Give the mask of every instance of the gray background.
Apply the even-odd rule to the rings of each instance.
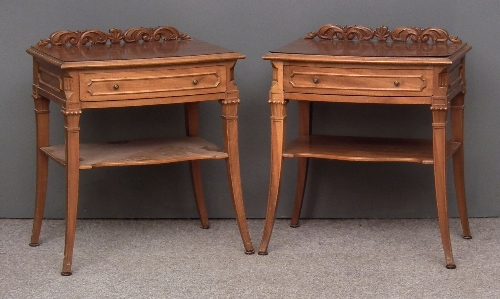
[[[496,36],[500,24],[500,1],[445,0],[428,2],[404,0],[369,1],[361,0],[339,1],[272,1],[268,0],[240,1],[218,0],[149,1],[53,0],[24,1],[0,0],[0,7],[0,98],[0,217],[32,218],[34,198],[35,172],[34,113],[30,92],[32,60],[25,50],[54,31],[69,30],[145,27],[172,25],[194,38],[210,42],[245,54],[247,58],[236,65],[236,80],[241,92],[239,139],[244,199],[248,218],[260,218],[265,216],[269,171],[270,120],[267,101],[271,78],[271,68],[268,61],[260,60],[268,51],[286,44],[327,23],[343,25],[387,26],[391,29],[398,26],[442,27],[473,46],[467,57],[467,88],[465,125],[466,188],[470,217],[500,216],[499,185],[500,170],[496,149],[500,147],[498,112],[500,108],[498,76],[500,39]],[[335,217],[436,217],[432,166],[417,164],[357,163],[320,160],[312,160],[303,213],[304,217],[330,218]],[[187,163],[151,166],[107,168],[81,172],[79,217],[94,218],[130,218],[197,217]],[[315,105],[313,133],[357,134],[361,135],[431,137],[430,114],[428,107],[329,105]],[[83,142],[183,134],[182,106],[164,106],[84,111],[81,120],[81,138]],[[224,161],[202,162],[206,200],[210,217],[218,218],[233,217]],[[46,217],[57,218],[64,217],[65,202],[64,169],[51,161],[50,167]],[[217,103],[204,103],[201,107],[202,137],[222,145],[220,108]],[[292,160],[285,160],[278,217],[290,217],[295,183],[296,163]],[[62,117],[57,106],[52,105],[51,144],[63,142]],[[288,140],[296,134],[297,104],[292,102],[288,109]],[[449,183],[451,216],[456,216],[455,194]]]

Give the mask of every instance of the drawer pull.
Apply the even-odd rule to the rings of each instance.
[[[316,84],[319,82],[318,78],[313,78],[313,83]]]
[[[400,82],[398,81],[394,81],[394,86],[398,87],[400,84]]]
[[[119,86],[120,85],[116,84],[112,87],[116,90],[120,89],[119,88]]]
[[[197,85],[198,84],[198,80],[194,79],[193,81],[193,85]]]

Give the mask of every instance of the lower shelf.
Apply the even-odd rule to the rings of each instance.
[[[426,164],[433,164],[433,145],[432,140],[418,139],[384,138],[337,136],[312,135],[304,137],[300,137],[288,144],[283,153],[283,157],[288,158],[297,158],[302,157],[319,158],[339,160],[354,161],[389,162],[410,162]],[[446,144],[446,157],[450,156],[458,150],[460,143],[448,141]]]
[[[90,169],[96,167],[121,166],[140,165],[159,164],[183,161],[207,159],[223,159],[228,157],[228,154],[215,145],[199,137],[183,137],[179,138],[174,138],[150,139],[127,141],[103,143],[85,144],[80,144],[80,169]],[[44,147],[39,149],[62,165],[66,165],[65,150],[65,145],[53,145],[55,146]]]

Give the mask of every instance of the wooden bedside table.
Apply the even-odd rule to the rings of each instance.
[[[111,29],[108,34],[97,30],[79,32],[59,31],[26,51],[33,56],[33,96],[35,104],[36,127],[37,167],[36,202],[33,229],[30,246],[38,245],[45,203],[48,171],[48,156],[66,168],[67,203],[65,248],[62,275],[71,275],[72,258],[77,214],[79,170],[97,167],[157,164],[189,160],[197,205],[203,229],[209,227],[202,190],[200,166],[200,159],[226,159],[232,199],[241,236],[247,255],[254,252],[247,227],[242,196],[238,147],[237,108],[240,101],[239,92],[234,82],[234,67],[237,60],[245,58],[241,54],[191,38],[171,26],[153,28],[132,28],[123,32],[118,29]],[[96,144],[79,144],[79,119],[84,109],[172,104],[184,102],[186,123],[186,137],[170,139],[137,140],[114,143]],[[224,147],[220,148],[198,136],[198,102],[218,100],[222,108]],[[61,105],[65,123],[65,145],[49,145],[49,102]]]
[[[439,28],[422,29],[402,27],[389,31],[387,27],[379,27],[375,30],[362,26],[340,26],[328,24],[300,39],[268,54],[263,58],[271,61],[273,68],[273,80],[270,92],[271,120],[271,168],[269,194],[265,226],[258,254],[266,255],[275,217],[283,158],[298,158],[298,173],[295,202],[291,225],[295,228],[298,224],[303,198],[309,158],[319,158],[350,161],[411,162],[426,164],[433,164],[439,225],[447,268],[455,268],[452,253],[448,219],[446,185],[446,158],[452,156],[458,205],[464,238],[471,239],[467,213],[464,185],[463,122],[465,84],[465,54],[472,48]],[[313,101],[323,102],[428,105],[432,114],[433,140],[368,138],[343,136],[320,136],[311,134],[311,123],[310,108]],[[289,100],[297,100],[299,104],[299,137],[285,146],[284,133],[285,129],[286,105]],[[446,141],[446,125],[448,108],[451,113],[451,141]]]

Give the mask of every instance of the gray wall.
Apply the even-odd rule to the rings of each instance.
[[[234,1],[224,0],[142,1],[60,0],[20,1],[2,0],[0,4],[0,62],[0,217],[33,217],[35,172],[34,113],[30,95],[31,73],[31,58],[24,50],[54,31],[65,29],[70,30],[145,27],[171,25],[195,38],[214,43],[245,54],[247,58],[236,65],[236,80],[241,92],[240,119],[240,148],[244,199],[248,218],[264,217],[268,186],[270,126],[267,100],[271,77],[270,62],[260,60],[267,52],[318,29],[322,24],[363,25],[374,28],[383,24],[391,28],[405,25],[421,27],[442,27],[473,46],[467,61],[468,94],[466,100],[466,186],[470,217],[500,216],[499,188],[500,169],[497,150],[500,146],[498,113],[500,109],[498,76],[500,39],[495,34],[500,26],[499,1],[445,0],[424,4],[420,1],[401,0],[371,1],[360,0],[340,1],[294,1],[274,0]],[[432,166],[413,164],[356,163],[315,160],[311,164],[303,217],[436,217]],[[81,172],[79,217],[197,217],[187,163],[165,165],[98,169]],[[360,134],[378,136],[403,136],[430,137],[430,111],[424,107],[315,105],[313,133]],[[84,111],[81,122],[82,141],[99,141],[152,136],[181,134],[183,130],[182,110],[180,106]],[[233,217],[223,161],[208,161],[202,163],[206,199],[210,217]],[[64,217],[65,200],[63,167],[50,162],[46,217]],[[217,103],[205,103],[201,105],[202,136],[222,145],[220,109]],[[278,217],[290,217],[293,197],[296,166],[294,160],[285,161]],[[63,142],[62,118],[57,107],[52,104],[51,143]],[[289,139],[296,134],[297,103],[289,103],[288,133]],[[449,184],[451,216],[456,216],[455,193]]]

